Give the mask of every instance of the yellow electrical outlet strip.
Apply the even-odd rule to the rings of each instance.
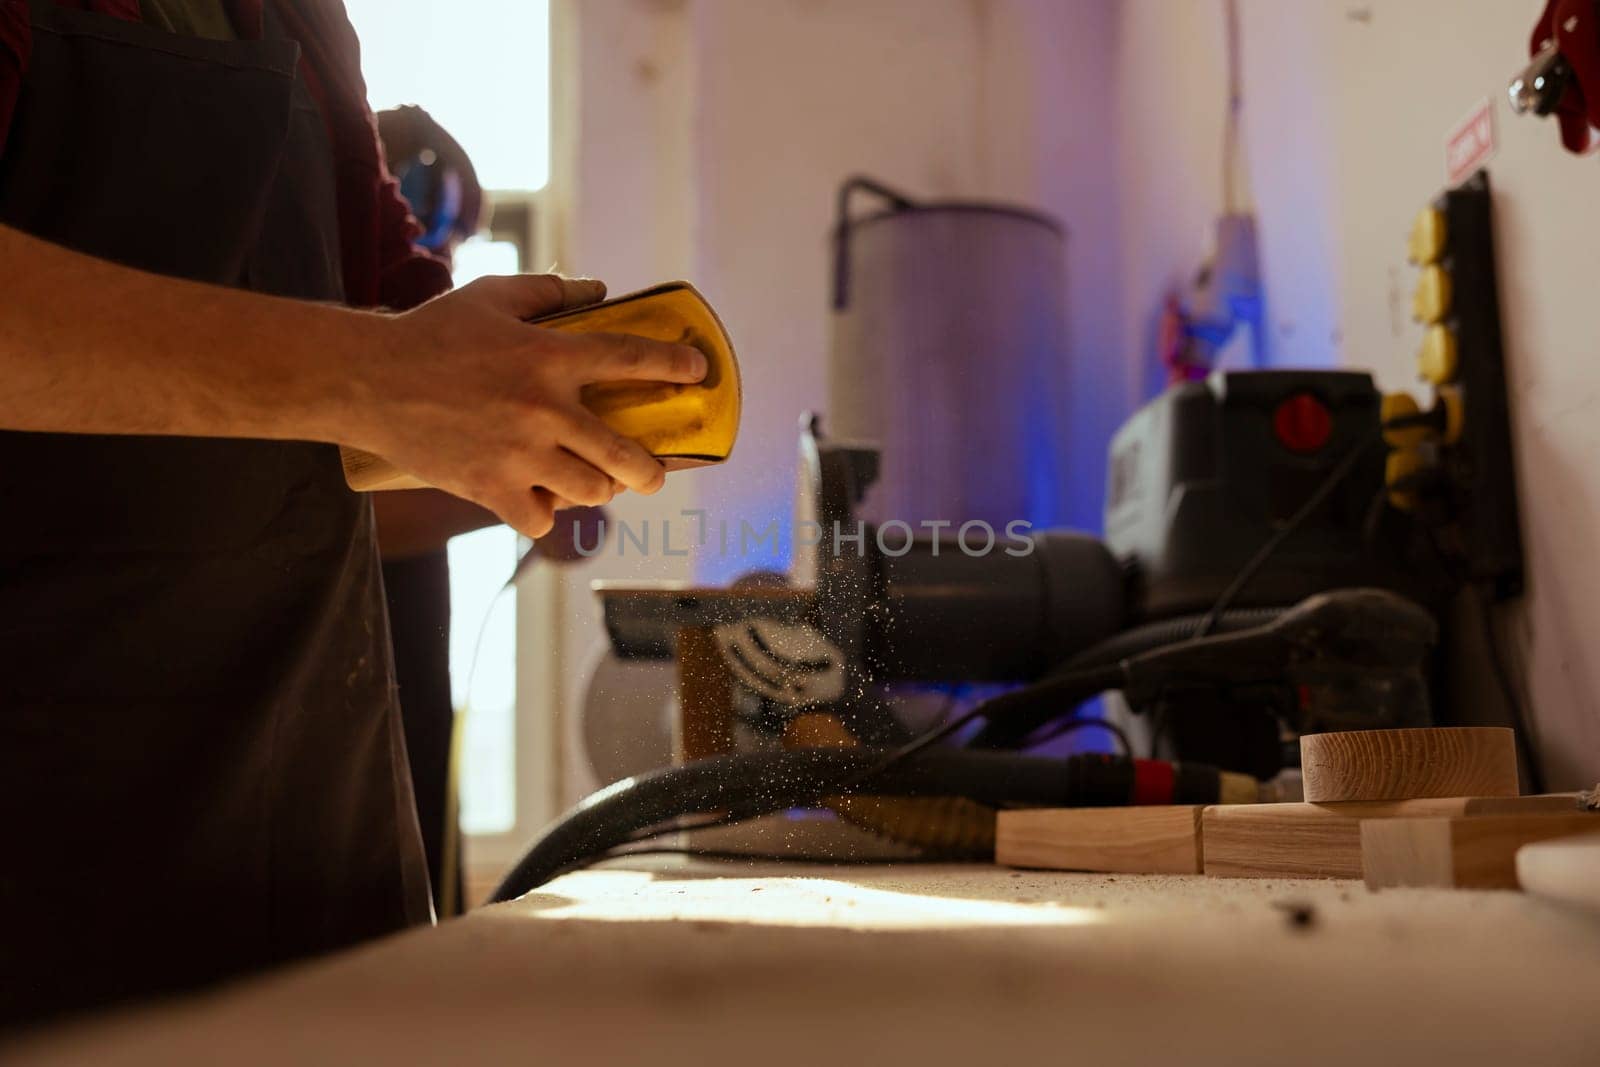
[[[594,383],[582,389],[582,402],[618,433],[638,441],[670,471],[724,462],[730,456],[740,424],[742,397],[740,374],[734,347],[715,311],[692,286],[679,280],[582,308],[534,320],[530,324],[569,333],[624,333],[659,341],[693,345],[707,357],[708,373],[702,382],[692,385],[633,381]],[[341,457],[347,483],[358,492],[422,488],[428,485],[372,453],[342,446]]]

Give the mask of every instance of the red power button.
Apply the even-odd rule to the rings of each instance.
[[[1297,393],[1284,400],[1276,409],[1273,416],[1274,433],[1280,443],[1292,452],[1309,453],[1318,451],[1328,442],[1332,429],[1332,419],[1327,407],[1311,393]]]

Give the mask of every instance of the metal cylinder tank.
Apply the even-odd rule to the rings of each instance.
[[[987,521],[999,528],[1017,518],[1042,526],[1060,522],[1066,475],[1065,231],[1058,221],[1040,212],[993,203],[914,201],[871,180],[854,178],[840,188],[835,234],[834,301],[827,426],[831,438],[877,443],[882,449],[881,476],[859,509],[869,521]],[[887,206],[852,217],[853,196],[873,194]]]

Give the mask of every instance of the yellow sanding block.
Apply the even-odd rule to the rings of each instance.
[[[738,431],[743,396],[735,350],[718,316],[697,290],[684,281],[668,283],[582,308],[530,321],[542,328],[574,333],[624,333],[664,342],[692,344],[707,357],[708,371],[702,382],[692,385],[635,381],[594,383],[583,388],[582,402],[618,433],[638,441],[670,471],[724,462],[730,456]],[[350,488],[361,491],[425,488],[426,483],[400,470],[381,457],[348,447],[340,449],[345,476]]]

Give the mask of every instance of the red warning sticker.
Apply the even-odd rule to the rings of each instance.
[[[1446,141],[1446,163],[1447,185],[1455,186],[1475,171],[1489,162],[1496,152],[1496,142],[1493,105],[1490,98],[1486,97],[1448,134]]]

